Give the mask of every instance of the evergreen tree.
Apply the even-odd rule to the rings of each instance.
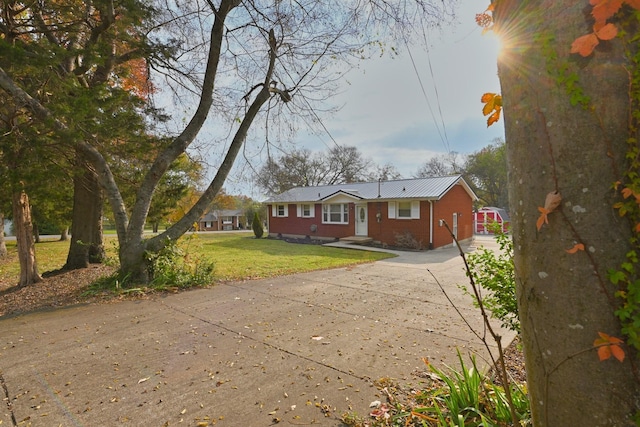
[[[257,239],[262,238],[264,231],[262,224],[262,223],[257,212],[255,212],[254,217],[252,223],[252,227],[254,234]]]

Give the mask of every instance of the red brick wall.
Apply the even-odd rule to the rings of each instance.
[[[411,233],[415,239],[421,242],[424,249],[429,247],[429,201],[420,201],[420,219],[393,219],[388,217],[388,202],[370,202],[368,208],[368,220],[369,236],[375,240],[390,245],[396,245],[396,234]],[[378,223],[377,216],[379,212],[382,220]]]
[[[434,247],[439,247],[452,244],[453,240],[447,230],[444,226],[439,227],[439,220],[443,218],[452,229],[453,227],[453,213],[458,212],[458,240],[464,240],[473,237],[473,210],[472,201],[468,194],[461,185],[456,185],[439,201],[434,202],[434,217],[435,221],[434,230]]]
[[[349,224],[322,224],[322,204],[315,204],[315,218],[309,218],[297,217],[297,204],[288,204],[288,217],[272,217],[272,206],[268,204],[269,224],[269,230],[270,235],[275,235],[279,234],[288,235],[297,235],[314,237],[333,238],[339,238],[355,235],[354,215],[355,217],[355,208],[353,203],[349,203]],[[311,227],[314,223],[317,227],[316,233],[311,231]]]

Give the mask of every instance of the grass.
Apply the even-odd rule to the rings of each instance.
[[[386,377],[375,382],[376,386],[390,396],[390,404],[378,402],[377,407],[371,411],[369,417],[361,417],[354,413],[343,414],[342,420],[345,425],[356,427],[412,426],[421,427],[502,427],[513,425],[504,388],[494,383],[490,377],[478,371],[474,358],[471,359],[471,366],[467,366],[458,350],[459,369],[449,368],[447,373],[428,363],[428,369],[432,373],[430,386],[418,391],[412,389],[408,392]],[[518,425],[523,427],[532,425],[530,407],[525,384],[510,384]]]
[[[189,257],[196,257],[215,263],[214,281],[223,281],[264,278],[309,271],[334,268],[369,262],[392,257],[392,254],[358,250],[326,247],[317,245],[294,244],[272,239],[255,239],[252,233],[212,233],[188,234],[182,243]],[[36,245],[36,256],[40,272],[44,272],[59,269],[65,264],[70,242],[44,241]],[[7,241],[8,258],[0,262],[0,280],[15,280],[19,274],[19,265],[14,241]],[[115,256],[117,240],[111,236],[105,236],[105,245],[109,256]]]

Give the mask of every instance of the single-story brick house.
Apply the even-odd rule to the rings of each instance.
[[[235,230],[245,228],[246,222],[243,210],[215,210],[206,213],[200,220],[198,223],[198,231],[212,231]]]
[[[374,242],[395,246],[399,236],[411,236],[425,248],[437,248],[451,245],[454,240],[440,221],[445,220],[459,240],[464,241],[473,237],[473,204],[478,198],[460,175],[451,176],[306,187],[297,187],[267,200],[269,235],[273,237],[325,239],[330,240],[352,237],[370,238]]]

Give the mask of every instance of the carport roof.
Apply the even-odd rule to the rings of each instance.
[[[461,185],[474,201],[478,198],[464,180],[461,175],[408,179],[389,181],[352,183],[309,187],[297,187],[268,199],[265,203],[275,203],[282,202],[287,203],[320,202],[340,193],[362,200],[420,199],[425,200],[438,200],[456,185]]]

